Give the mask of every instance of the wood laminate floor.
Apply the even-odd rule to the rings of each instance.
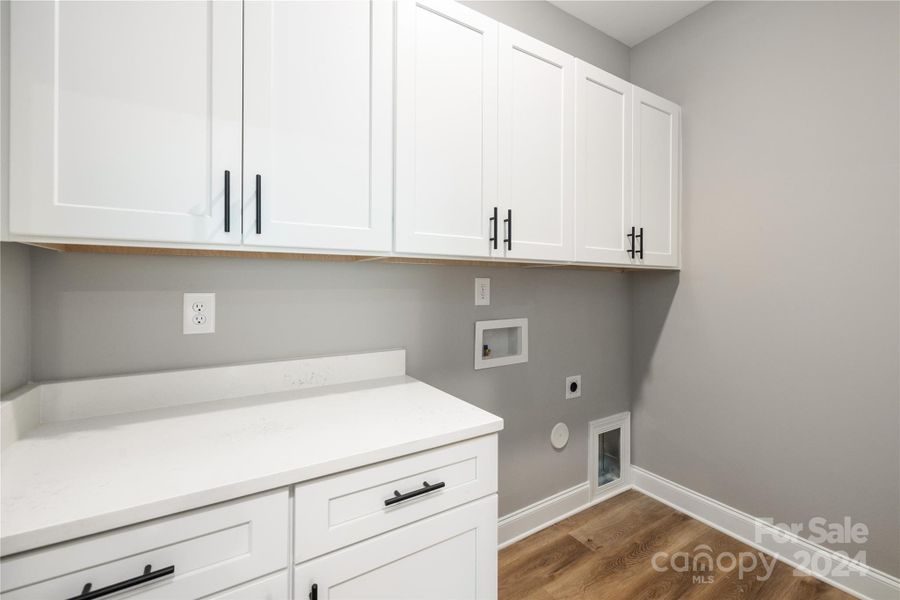
[[[579,513],[502,550],[499,555],[499,596],[501,600],[574,600],[578,599],[641,600],[757,600],[761,599],[794,600],[854,600],[851,596],[811,577],[795,576],[793,568],[781,562],[772,565],[773,559],[734,539],[637,491],[630,490]],[[713,559],[724,553],[753,553],[758,567],[742,574],[725,559],[719,561],[724,568],[703,569],[701,560],[695,569],[682,570],[683,558],[676,559],[676,571],[664,557],[701,556],[706,545]],[[670,567],[661,572],[653,568],[653,559],[660,551],[668,554],[657,556],[656,564]],[[770,576],[766,578],[762,558],[768,561]],[[743,563],[749,568],[753,562],[747,554]]]

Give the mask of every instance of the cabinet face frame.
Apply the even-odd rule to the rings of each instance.
[[[497,204],[497,23],[473,10],[450,0],[404,0],[396,3],[395,161],[394,250],[401,253],[485,257],[490,255],[492,229],[490,219]],[[450,35],[449,27],[457,27],[453,33],[463,36],[480,36],[480,44],[471,44],[481,52],[476,94],[466,94],[481,101],[477,127],[480,132],[480,142],[459,138],[460,128],[452,119],[463,119],[472,115],[435,113],[428,123],[434,139],[427,139],[419,127],[418,118],[425,112],[417,104],[420,92],[439,99],[446,91],[442,81],[423,82],[417,72],[420,28],[424,26],[422,16],[430,20],[432,28],[445,27],[444,34]],[[437,188],[421,193],[420,185],[432,185],[434,180],[443,178],[447,185],[456,177],[469,177],[471,173],[460,174],[452,165],[445,168],[436,157],[440,152],[448,151],[447,159],[479,172],[467,182],[469,195],[439,197],[444,193]],[[480,219],[479,224],[469,231],[455,230],[449,223],[461,210],[466,217]],[[433,60],[446,60],[454,54],[455,48],[443,55],[437,50],[440,39],[433,34],[428,50],[434,53]],[[475,166],[462,148],[480,147],[480,159]],[[470,85],[476,77],[462,69]],[[435,227],[420,222],[420,217],[427,217]],[[459,151],[454,155],[448,147],[453,142]],[[420,152],[431,152],[427,160],[422,160]],[[461,123],[472,128],[472,121]],[[436,201],[448,205],[435,207]]]
[[[369,251],[390,251],[392,230],[393,64],[393,5],[385,0],[359,0],[322,5],[259,0],[245,4],[244,117],[244,245],[252,246]],[[367,11],[368,49],[363,57],[356,46],[337,43],[343,37],[333,25],[350,16],[355,22],[346,35],[359,37],[359,21]],[[291,16],[277,16],[277,10],[325,10],[310,20],[297,15],[300,39],[278,35]],[[345,189],[346,196],[337,198],[366,213],[365,223],[336,209],[327,210],[315,204],[327,202],[336,187]],[[314,43],[318,35],[329,37],[327,51],[303,54],[293,46]],[[288,137],[274,120],[287,114],[296,130]],[[360,154],[367,157],[365,189],[358,189]],[[353,129],[352,120],[361,120],[359,104],[366,104],[366,126]],[[304,168],[308,177],[327,179],[308,186],[299,180]],[[260,175],[260,226],[257,230],[256,187]],[[299,155],[308,157],[308,164],[294,163],[296,169],[285,164]],[[368,89],[368,99],[362,100],[351,90]],[[301,215],[285,219],[284,212],[296,213],[305,205],[315,210],[300,210]],[[305,108],[292,107],[299,97],[311,105]],[[287,54],[291,62],[279,65],[275,58]],[[288,114],[293,110],[302,110],[306,120]],[[326,127],[334,124],[337,145]],[[279,41],[291,45],[279,52]],[[342,171],[346,159],[349,172]],[[346,119],[339,111],[346,108]]]
[[[680,265],[680,204],[681,182],[681,108],[676,104],[633,85],[633,180],[635,220],[639,227],[643,228],[644,256],[635,262],[642,266],[676,267]],[[651,124],[646,121],[649,116],[667,119],[664,128],[657,127],[657,133],[664,130],[668,137],[667,143],[647,145],[643,142],[651,133]],[[669,239],[659,245],[660,232]],[[651,154],[652,150],[663,153],[663,158]]]
[[[145,59],[153,52],[184,52],[194,66],[205,65],[203,97],[189,98],[171,71],[132,72],[141,65],[126,64],[128,54],[111,55],[105,67],[126,77],[121,94],[115,94],[115,80],[97,75],[94,81],[69,74],[73,71],[93,71],[95,67],[78,62],[66,49],[67,44],[78,44],[67,36],[89,34],[68,23],[71,19],[88,20],[96,29],[116,36],[118,11],[154,10],[153,5],[55,2],[12,2],[10,9],[10,179],[9,233],[15,235],[152,242],[238,245],[241,240],[241,123],[242,5],[235,2],[212,2],[190,5],[205,10],[204,31],[169,40],[169,45],[160,50],[158,38],[142,47],[140,39],[130,39],[130,50]],[[194,196],[176,176],[152,167],[160,159],[154,147],[140,139],[121,140],[130,133],[156,136],[153,119],[163,124],[183,120],[181,132],[192,126],[195,137],[181,142],[197,144],[197,130],[205,129],[202,153],[186,158],[203,176],[190,184],[204,189]],[[157,86],[158,94],[152,99],[129,100],[130,85],[145,80],[170,82],[171,95],[165,85]],[[230,172],[230,231],[225,233],[225,170]],[[94,156],[112,163],[87,171],[71,166],[91,161]],[[203,113],[192,112],[175,101],[204,106]],[[209,40],[203,49],[198,49],[196,38]],[[97,50],[89,46],[80,48],[88,56]],[[132,167],[115,167],[120,158]],[[116,119],[128,121],[128,128],[117,125]],[[177,149],[181,148],[177,137],[170,142]],[[109,7],[110,12],[88,14]],[[123,147],[109,146],[119,140]],[[134,203],[139,194],[143,204]]]
[[[577,64],[576,179],[576,205],[575,212],[576,232],[575,259],[580,262],[630,265],[635,263],[629,252],[631,246],[628,234],[635,221],[632,188],[632,84],[585,62],[579,60]],[[592,88],[613,98],[619,98],[618,116],[610,107],[595,105],[590,98]],[[620,172],[611,174],[600,172],[590,159],[595,158],[595,151],[606,165],[611,158],[620,160]],[[602,128],[603,124],[614,123],[619,122],[620,140],[611,137],[614,132]],[[606,237],[596,243],[591,243],[600,227],[604,229]],[[611,179],[603,179],[603,175],[611,175]],[[605,113],[596,113],[608,109]]]
[[[492,255],[514,259],[526,259],[570,261],[574,259],[575,163],[576,62],[573,57],[551,46],[506,26],[501,25],[499,31],[499,198],[501,221],[512,210],[512,248]],[[543,75],[556,68],[559,77],[557,95],[548,91],[546,100],[558,98],[558,112],[554,114],[536,110],[540,101],[534,86],[526,86],[525,98],[516,97],[522,90],[515,80],[520,70],[516,68],[515,60],[530,60],[534,66],[544,69]],[[528,156],[546,145],[520,142],[552,132],[558,127],[555,156],[545,157],[557,164],[535,164],[537,156]],[[554,169],[558,179],[549,196],[529,198],[531,192],[552,183]],[[526,113],[532,108],[532,113],[520,122],[517,118],[520,105]],[[523,221],[537,227],[523,234]],[[509,233],[501,223],[501,242]],[[531,75],[540,76],[536,68]]]

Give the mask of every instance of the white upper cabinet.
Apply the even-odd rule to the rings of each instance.
[[[201,244],[238,244],[241,240],[241,44],[242,10],[240,2],[59,2],[15,2],[11,4],[10,161],[10,230],[13,234],[152,242],[189,242]],[[226,172],[230,173],[230,189],[226,189]]]
[[[391,247],[393,6],[388,0],[304,1],[257,1],[245,3],[244,122],[244,243],[251,245],[366,251],[389,251]]]
[[[577,88],[576,241],[576,261],[618,264],[632,264],[630,233],[634,225],[632,207],[632,84],[581,61],[577,63]]]
[[[638,265],[674,267],[679,265],[680,168],[680,124],[681,110],[679,106],[634,85],[633,112],[634,125],[633,150],[635,220],[638,225]]]
[[[457,3],[444,0],[402,0],[397,5],[396,142],[395,250],[399,252],[487,257],[490,252],[491,218],[497,198],[497,22]]]
[[[155,246],[260,248],[343,253],[418,255],[676,268],[680,259],[680,107],[452,0],[32,1],[11,2],[10,47],[9,220],[3,232],[10,240]]]
[[[502,218],[509,220],[501,230],[507,239],[505,256],[510,258],[570,261],[574,259],[575,137],[575,59],[559,50],[505,26],[501,26],[499,50],[499,200]]]

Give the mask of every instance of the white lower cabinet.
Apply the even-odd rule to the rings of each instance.
[[[346,472],[295,486],[295,562],[301,563],[295,570],[294,590],[297,600],[376,599],[393,600],[496,599],[497,581],[497,435],[487,435]]]
[[[5,558],[0,564],[3,600],[40,600],[69,598],[115,586],[132,597],[143,599],[198,599],[285,568],[287,564],[288,530],[288,490],[282,489],[252,497],[181,514]],[[256,598],[248,593],[240,598]]]
[[[456,600],[493,599],[497,597],[497,496],[493,495],[412,524],[297,566],[295,570],[294,596],[296,600],[424,600]]]
[[[296,484],[292,509],[287,487],[2,558],[0,562],[0,590],[3,600],[85,599],[98,597],[176,600],[283,600],[293,595],[299,600],[405,600],[493,600],[497,594],[497,434],[490,434]]]

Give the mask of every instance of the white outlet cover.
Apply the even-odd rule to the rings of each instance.
[[[554,426],[551,432],[551,443],[554,448],[561,449],[565,447],[569,439],[569,429],[565,423],[560,422]]]
[[[582,393],[582,384],[580,375],[568,376],[565,381],[565,399],[572,399],[581,397]],[[575,391],[572,391],[572,384],[575,383]]]
[[[215,293],[185,293],[183,299],[183,334],[192,334],[215,333]]]
[[[475,306],[483,306],[490,305],[490,278],[475,278]]]

